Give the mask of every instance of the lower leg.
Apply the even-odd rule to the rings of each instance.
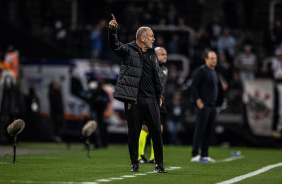
[[[142,129],[140,134],[139,141],[139,148],[138,155],[138,159],[141,159],[141,155],[144,155],[145,148],[147,136],[148,134],[149,133],[143,130]]]
[[[151,153],[150,160],[154,160],[155,159],[154,152],[153,143],[152,138],[150,142],[151,142]]]

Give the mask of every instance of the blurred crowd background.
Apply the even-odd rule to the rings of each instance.
[[[187,144],[191,143],[193,131],[194,115],[193,105],[191,104],[189,86],[191,82],[191,76],[196,68],[204,63],[203,54],[206,49],[213,49],[218,55],[218,64],[216,69],[220,75],[225,91],[225,103],[219,110],[218,126],[216,128],[216,139],[213,143],[232,145],[261,145],[260,135],[267,140],[265,145],[276,146],[282,144],[281,137],[282,124],[280,120],[280,84],[282,80],[282,0],[276,0],[168,0],[103,0],[99,1],[89,0],[0,0],[0,50],[2,95],[1,100],[1,126],[3,130],[15,117],[23,117],[30,122],[31,112],[39,112],[34,119],[48,117],[43,122],[65,121],[71,124],[65,116],[59,115],[51,117],[51,110],[46,114],[40,110],[40,99],[49,97],[42,97],[40,93],[36,93],[36,86],[28,86],[29,93],[22,91],[21,80],[25,79],[24,67],[31,64],[30,60],[38,60],[32,64],[42,66],[46,63],[61,64],[61,60],[65,60],[77,58],[87,60],[93,63],[101,63],[120,64],[120,59],[115,56],[108,46],[107,41],[108,22],[112,19],[110,15],[114,14],[119,25],[118,30],[119,40],[125,43],[134,40],[136,31],[141,26],[150,26],[154,32],[156,40],[153,46],[160,46],[166,48],[168,52],[168,61],[167,66],[169,71],[167,90],[168,119],[182,126],[177,131],[166,130],[164,136],[165,144]],[[249,94],[245,94],[244,81],[266,79],[273,82],[273,102],[271,110],[271,133],[266,134],[260,133],[258,139],[252,137],[252,131],[248,121],[247,109],[250,105],[248,98]],[[18,89],[13,92],[7,91],[8,97],[4,96],[5,92],[3,78],[5,70],[13,71],[12,63],[18,63],[12,75],[17,79],[13,82]],[[96,76],[92,78],[88,75],[87,82],[95,80],[107,84],[115,85],[115,79]],[[119,139],[124,142],[124,137],[110,134],[108,139],[113,142]],[[60,92],[52,99],[63,104],[64,94],[60,96]],[[41,125],[33,126],[37,128],[30,128],[29,135],[34,131],[44,132]],[[50,140],[49,138],[54,132],[49,134],[45,134],[37,140]],[[261,104],[255,104],[253,108],[259,112],[263,113]],[[10,104],[11,100],[6,101],[12,95],[16,96],[14,106]],[[51,84],[45,88],[61,89],[57,84]],[[169,135],[177,133],[177,140],[171,140]],[[2,143],[8,142],[3,137],[5,131],[1,130]],[[30,113],[28,110],[29,104],[35,104]],[[174,107],[181,107],[181,111],[174,112]],[[80,134],[76,130],[72,130],[76,136]],[[63,108],[54,111],[63,113]],[[120,111],[118,116],[122,119],[123,115]],[[81,126],[74,126],[70,128],[77,129]],[[78,94],[72,91],[72,95]],[[57,138],[57,142],[63,141]]]

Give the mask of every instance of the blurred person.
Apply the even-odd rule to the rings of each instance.
[[[177,34],[173,34],[170,41],[169,41],[168,45],[168,49],[171,54],[178,54],[180,53],[180,49],[179,36]]]
[[[155,51],[157,55],[160,68],[160,72],[159,72],[161,84],[162,86],[162,94],[161,92],[162,98],[162,102],[163,102],[160,108],[161,128],[161,132],[163,132],[163,126],[166,122],[166,113],[167,113],[165,101],[165,88],[167,80],[168,73],[168,69],[163,65],[167,62],[167,52],[165,48],[161,47],[157,47],[156,46]],[[146,141],[148,133],[148,128],[146,124],[143,124],[139,139],[139,146],[138,159],[139,163],[147,163],[147,159],[146,159],[144,154],[145,152]],[[155,159],[154,155],[153,144],[152,139],[150,139],[151,145],[151,155],[149,161],[151,163],[155,163]]]
[[[184,107],[181,91],[175,91],[173,94],[172,99],[169,99],[168,102],[167,107],[168,114],[167,129],[169,133],[170,137],[169,138],[169,143],[173,145],[175,145],[180,144],[179,133],[182,123],[184,112],[183,113]]]
[[[0,143],[8,143],[7,134],[6,129],[16,114],[15,110],[16,108],[16,79],[12,72],[9,70],[10,66],[8,63],[4,62],[0,62]]]
[[[218,53],[219,55],[224,54],[225,54],[228,59],[233,60],[235,53],[235,46],[236,42],[235,38],[231,35],[228,28],[226,27],[225,26],[222,30],[221,34],[218,38],[217,41],[217,45]]]
[[[90,34],[91,44],[91,58],[94,59],[101,59],[101,55],[104,47],[103,36],[103,28],[107,26],[106,20],[102,19],[97,25],[96,24],[93,30],[92,30]]]
[[[193,102],[195,103],[196,111],[196,118],[194,136],[193,135],[192,155],[191,162],[214,162],[215,160],[209,157],[208,149],[209,149],[210,142],[215,124],[216,113],[216,106],[221,106],[223,102],[223,91],[221,83],[216,71],[215,70],[217,63],[217,56],[214,51],[208,50],[210,51],[206,51],[205,60],[205,64],[196,69],[193,75],[192,80],[191,89]],[[202,151],[199,155],[199,148]]]
[[[60,143],[62,142],[62,134],[64,122],[64,113],[63,100],[59,83],[55,81],[51,81],[51,82],[49,85],[48,97],[49,101],[49,105],[50,115],[53,127],[53,135],[52,137],[55,142]]]
[[[90,120],[95,120],[97,123],[97,129],[94,134],[90,138],[92,139],[93,137],[94,141],[95,148],[104,147],[105,149],[108,145],[108,138],[107,125],[104,121],[104,112],[110,100],[109,97],[108,93],[103,89],[103,83],[100,78],[99,81],[90,81],[89,84],[89,90],[86,92],[85,97],[86,102],[89,104],[90,108]]]
[[[282,124],[281,121],[282,114],[281,113],[281,103],[282,89],[281,91],[282,85],[282,49],[276,49],[275,52],[275,57],[272,59],[271,64],[271,69],[273,73],[273,76],[275,84],[275,90],[274,88],[275,95],[274,110],[274,115],[272,127],[273,133],[272,131],[272,136],[275,137],[280,138],[281,136],[281,126],[279,129],[279,124]]]
[[[218,72],[219,76],[221,76],[228,84],[229,85],[232,80],[232,67],[228,61],[227,63],[227,59],[225,55],[223,54],[221,55],[220,55],[218,59],[218,63],[216,67],[216,71]]]
[[[234,61],[234,66],[239,72],[239,74],[241,82],[242,82],[245,80],[251,80],[255,79],[255,74],[257,71],[258,64],[257,57],[252,51],[252,49],[251,45],[248,44],[244,46],[244,50],[236,55]]]
[[[19,74],[19,52],[13,45],[9,45],[9,46],[6,53],[5,54],[4,58],[4,62],[8,64],[9,65],[9,69],[8,70],[13,74],[16,79],[18,78]]]
[[[154,172],[162,173],[166,173],[166,172],[163,166],[163,143],[161,131],[160,114],[159,109],[162,104],[161,89],[161,84],[159,76],[159,69],[157,55],[152,47],[155,40],[153,31],[148,27],[140,27],[136,33],[136,41],[125,44],[118,41],[117,30],[117,22],[113,14],[112,15],[113,20],[109,21],[109,46],[118,56],[122,58],[120,73],[115,89],[114,96],[117,100],[124,102],[125,112],[128,125],[128,144],[131,162],[131,172],[139,172],[138,151],[138,144],[141,128],[144,121],[148,127],[149,132],[152,138],[156,164]]]

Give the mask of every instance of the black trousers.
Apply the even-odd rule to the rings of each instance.
[[[127,120],[128,126],[128,146],[130,155],[131,163],[134,164],[138,164],[138,149],[139,139],[141,128],[144,121],[148,128],[150,134],[152,138],[155,155],[155,159],[157,164],[163,164],[163,142],[161,132],[161,128],[160,115],[159,106],[156,98],[139,97],[137,103],[131,102],[124,103],[125,107],[125,112]]]
[[[208,155],[208,150],[212,136],[215,124],[216,111],[216,107],[214,106],[206,106],[202,109],[198,109],[200,108],[196,107],[196,118],[195,129],[193,138],[192,155],[193,157],[198,155],[199,153],[199,149],[201,149],[201,157],[207,157]]]

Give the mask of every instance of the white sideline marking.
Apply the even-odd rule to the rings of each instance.
[[[40,157],[40,158],[33,156],[22,156],[23,158],[28,159],[42,159],[40,160],[45,159],[49,159],[47,160],[54,159],[60,159],[62,158],[56,157],[46,157],[48,156],[44,157]]]
[[[51,184],[99,184],[96,182],[65,182],[51,181],[32,181],[16,180],[0,180],[0,183],[7,183],[7,181],[13,183],[20,183],[18,182],[25,183],[34,183],[38,184],[40,182],[40,183]]]
[[[256,171],[240,176],[236,177],[232,179],[228,180],[218,183],[216,184],[229,184],[237,182],[250,177],[254,176],[267,171],[276,167],[282,166],[282,162],[275,164],[266,166]]]
[[[97,180],[97,182],[110,182],[112,180],[106,179],[101,179]]]
[[[235,160],[244,158],[244,156],[239,156],[235,157],[231,157],[224,159],[220,160],[216,160],[216,162],[229,162]]]
[[[182,167],[169,167],[169,168],[165,170],[169,170],[180,169]]]
[[[136,173],[138,174],[133,174],[137,176],[142,175],[148,175],[144,173]]]
[[[123,178],[108,178],[111,180],[121,180],[125,178]]]
[[[137,177],[134,175],[125,175],[121,177],[128,178]]]
[[[39,182],[42,184],[99,184],[99,182],[110,182],[114,180],[122,180],[126,178],[134,178],[132,177],[147,175],[146,173],[156,173],[154,172],[148,172],[144,173],[138,173],[131,175],[127,175],[121,176],[120,178],[116,178],[100,179],[95,181],[97,182],[68,182],[50,181],[33,181],[15,180],[0,180],[0,183],[5,183],[9,182],[14,183],[20,183],[18,182],[25,183],[35,183],[37,184]],[[170,167],[165,170],[170,170],[179,169],[182,167]],[[1,165],[1,161],[0,163]]]

